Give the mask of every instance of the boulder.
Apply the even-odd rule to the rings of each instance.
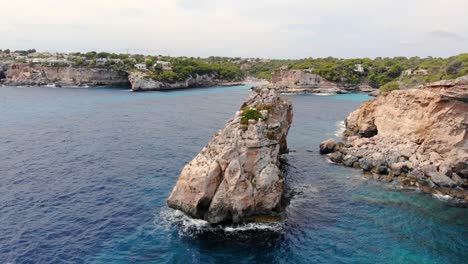
[[[343,154],[339,152],[333,152],[335,153],[330,153],[326,156],[330,159],[329,160],[335,163],[341,163],[343,159]]]
[[[388,173],[388,169],[387,167],[383,165],[379,165],[376,169],[377,173],[381,175],[389,174]]]
[[[439,186],[444,187],[453,187],[457,185],[452,179],[445,175],[439,172],[431,171],[424,174],[429,178],[436,184]]]
[[[354,163],[358,161],[358,158],[356,156],[350,155],[345,155],[343,158],[342,162],[345,166],[352,167]]]
[[[458,162],[453,166],[452,171],[456,173],[461,177],[465,179],[468,179],[468,163],[466,162]]]
[[[372,160],[371,160],[367,158],[363,158],[359,160],[359,164],[360,168],[364,171],[371,171],[373,166],[372,164]]]
[[[280,169],[280,154],[287,151],[286,139],[292,120],[292,106],[290,102],[279,97],[275,90],[260,87],[253,90],[241,109],[254,108],[261,105],[268,105],[268,118],[262,121],[242,123],[242,113],[237,113],[211,140],[194,159],[184,167],[174,188],[167,202],[169,207],[181,210],[190,216],[207,220],[209,223],[238,222],[246,221],[251,216],[271,214],[280,207],[281,198],[284,188],[284,176]]]
[[[320,154],[326,154],[330,153],[335,152],[337,145],[336,141],[332,139],[330,139],[323,141],[320,145]]]

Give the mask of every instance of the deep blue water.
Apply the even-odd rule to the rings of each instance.
[[[336,263],[465,263],[468,258],[468,210],[413,190],[401,190],[386,184],[366,179],[359,171],[331,164],[318,154],[317,147],[321,141],[337,133],[346,115],[369,97],[358,95],[316,96],[310,95],[286,96],[294,102],[294,122],[289,135],[289,146],[293,151],[286,157],[289,161],[287,183],[293,196],[286,210],[284,220],[279,224],[210,228],[202,221],[192,220],[167,207],[165,202],[184,164],[193,158],[239,107],[248,94],[248,86],[162,92],[134,93],[120,89],[72,89],[0,87],[0,263]]]

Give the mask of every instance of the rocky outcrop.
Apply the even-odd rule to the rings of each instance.
[[[7,73],[11,66],[11,63],[5,62],[0,62],[0,81],[6,78]]]
[[[271,215],[274,211],[279,209],[281,198],[284,188],[284,176],[280,168],[279,155],[287,151],[286,139],[292,120],[292,106],[290,102],[280,98],[275,90],[261,87],[253,90],[248,99],[232,119],[228,121],[225,127],[219,131],[194,159],[184,167],[174,188],[167,202],[170,207],[180,210],[193,217],[204,219],[211,223],[248,221],[249,217],[260,215]]]
[[[380,95],[376,98],[361,105],[359,109],[351,113],[346,119],[345,142],[340,144],[328,141],[321,145],[322,154],[330,153],[330,159],[336,162],[362,169],[364,171],[373,173],[374,177],[390,181],[396,181],[406,184],[418,186],[424,191],[448,195],[462,199],[468,199],[468,89],[468,85],[460,81],[449,82],[431,84],[422,89],[398,90]]]
[[[277,71],[272,74],[271,87],[276,89],[282,93],[291,93],[295,94],[300,93],[337,93],[360,92],[370,93],[377,90],[366,84],[354,85],[339,85],[333,82],[331,82],[323,78],[319,75],[312,73],[306,70],[287,70],[283,69],[278,71]]]
[[[212,74],[201,75],[197,75],[194,77],[190,77],[183,81],[172,83],[163,82],[152,79],[148,77],[146,73],[138,71],[129,72],[129,80],[131,84],[131,89],[134,91],[145,91],[164,90],[181,89],[193,87],[207,87],[219,85],[224,86],[222,85],[230,86],[239,85],[243,84],[240,82],[230,82],[222,80],[216,79],[216,76]]]
[[[129,83],[127,73],[123,71],[117,71],[109,69],[91,68],[58,67],[36,66],[30,66],[26,64],[13,64],[6,72],[3,82],[4,85],[19,86],[37,86],[54,84],[58,86],[83,86],[87,85],[92,86],[129,86]]]

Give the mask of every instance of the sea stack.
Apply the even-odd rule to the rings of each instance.
[[[280,168],[280,154],[287,153],[287,144],[286,139],[292,120],[293,115],[291,102],[281,98],[275,90],[257,86],[250,94],[248,99],[234,117],[228,121],[224,128],[217,132],[208,144],[197,156],[184,167],[174,188],[167,202],[169,207],[181,210],[191,217],[204,219],[210,223],[232,222],[234,223],[247,221],[254,216],[271,215],[280,208],[281,198],[284,188],[284,176]]]
[[[468,201],[468,81],[466,77],[455,80],[442,81],[427,85],[420,89],[398,90],[382,94],[375,99],[364,103],[347,117],[344,143],[337,143],[331,140],[324,141],[320,146],[320,153],[328,155],[330,160],[348,166],[359,168],[376,178],[391,182],[396,180],[404,185],[416,186],[424,191],[437,194],[447,195]]]

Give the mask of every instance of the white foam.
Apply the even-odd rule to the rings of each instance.
[[[235,232],[256,231],[280,231],[282,226],[281,223],[275,222],[277,223],[250,223],[237,226],[233,227],[228,226],[221,228],[226,232]]]
[[[346,128],[345,123],[344,121],[339,121],[335,123],[336,129],[334,135],[338,137],[342,137],[344,132]]]
[[[333,93],[312,93],[313,95],[320,96],[327,96],[336,95]]]
[[[206,232],[223,232],[230,233],[254,231],[280,231],[282,228],[282,223],[278,222],[270,223],[249,223],[236,225],[226,226],[217,225],[217,226],[210,225],[207,221],[200,219],[195,219],[185,215],[182,211],[165,208],[160,213],[160,215],[155,217],[154,224],[166,230],[177,227],[181,236],[190,236]]]
[[[445,201],[453,199],[453,198],[448,195],[438,194],[433,194],[434,197],[440,200]]]

